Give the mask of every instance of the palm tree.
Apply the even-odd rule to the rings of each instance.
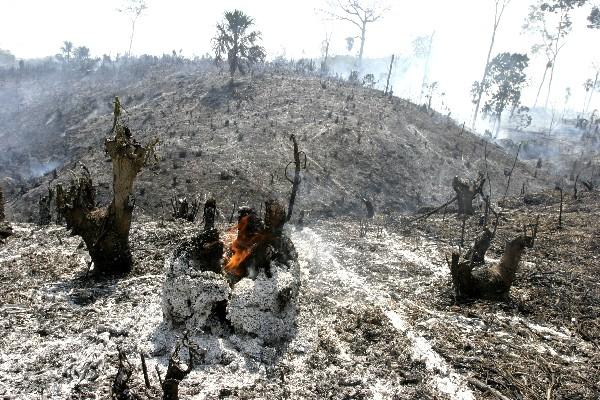
[[[248,32],[248,29],[254,24],[254,20],[240,10],[225,12],[223,23],[217,24],[217,34],[213,39],[213,46],[216,57],[216,61],[222,61],[225,54],[230,68],[230,72],[232,80],[236,70],[245,75],[248,68],[255,64],[263,61],[266,55],[263,47],[256,44],[261,37],[261,33],[257,31]]]
[[[70,60],[72,51],[73,51],[73,43],[69,41],[64,41],[63,43],[63,47],[61,47],[61,51],[64,55],[65,59],[67,62],[67,64]]]

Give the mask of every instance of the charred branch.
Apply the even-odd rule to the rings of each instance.
[[[130,400],[138,398],[132,394],[129,387],[129,382],[133,373],[134,369],[130,362],[128,360],[123,350],[119,348],[118,352],[119,364],[117,373],[112,384],[112,393],[111,398],[114,400]]]
[[[289,221],[291,218],[296,197],[298,188],[301,182],[300,170],[306,169],[307,161],[307,156],[303,151],[299,151],[298,145],[296,140],[295,135],[292,134],[290,138],[293,143],[293,152],[294,160],[288,163],[284,171],[286,179],[292,184],[292,189],[289,201],[287,214],[286,221]],[[292,164],[294,164],[294,177],[292,180],[288,175],[288,167]],[[304,156],[302,161],[301,156]]]
[[[160,378],[160,374],[157,365],[157,372],[159,373],[159,377],[163,393],[162,400],[179,400],[178,386],[181,381],[189,374],[194,367],[194,362],[202,362],[204,354],[199,352],[191,346],[187,339],[187,335],[184,335],[183,339],[177,344],[174,351],[169,360],[166,374],[164,380]],[[189,355],[189,360],[186,367],[184,367],[179,359],[179,352],[182,345],[187,348]]]
[[[174,219],[181,219],[185,220],[189,222],[194,222],[199,211],[199,204],[196,198],[190,202],[186,197],[178,198],[172,197],[171,200],[172,211],[172,215]]]

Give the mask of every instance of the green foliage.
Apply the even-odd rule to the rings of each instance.
[[[244,13],[238,10],[225,12],[224,19],[222,23],[217,24],[217,34],[213,39],[213,48],[215,52],[216,61],[222,61],[226,55],[232,78],[237,70],[244,75],[253,64],[263,62],[266,56],[265,49],[256,43],[261,39],[261,32],[248,30],[254,24],[254,20]]]
[[[520,105],[522,90],[526,84],[526,75],[524,71],[528,66],[529,58],[526,54],[512,53],[501,53],[494,58],[490,64],[490,69],[487,79],[482,83],[484,92],[488,98],[485,103],[483,109],[484,116],[497,119],[499,121],[503,112],[509,107],[516,110]]]
[[[600,7],[594,6],[592,9],[590,14],[587,19],[589,23],[587,26],[591,29],[600,29]]]
[[[0,67],[4,66],[9,67],[10,67],[14,66],[16,59],[15,57],[10,51],[6,50],[0,49]]]
[[[62,46],[61,49],[60,48],[63,58],[67,63],[70,62],[71,56],[73,52],[73,43],[69,41],[64,41]]]

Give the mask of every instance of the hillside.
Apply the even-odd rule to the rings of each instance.
[[[0,98],[10,106],[0,112],[0,166],[9,203],[8,215],[15,220],[33,220],[37,214],[37,201],[55,177],[52,171],[56,168],[58,181],[69,180],[78,170],[77,162],[82,162],[92,171],[102,200],[106,200],[111,184],[110,164],[105,163],[102,144],[112,125],[112,99],[118,94],[126,110],[125,120],[139,140],[144,142],[156,137],[161,140],[158,164],[142,173],[136,183],[138,213],[169,216],[172,195],[202,198],[210,194],[218,200],[223,214],[228,215],[232,206],[244,203],[257,206],[270,194],[286,199],[291,186],[284,176],[284,168],[292,158],[290,135],[294,134],[307,158],[296,209],[312,210],[312,215],[328,215],[363,212],[362,198],[369,198],[379,211],[412,212],[419,207],[437,205],[452,197],[451,180],[455,175],[473,178],[484,166],[484,140],[460,127],[451,119],[397,98],[385,97],[382,92],[335,80],[322,81],[315,77],[269,68],[229,84],[227,76],[210,66],[184,65],[169,66],[159,65],[136,72],[105,71],[78,77],[55,75],[16,82],[6,81],[0,90]],[[494,198],[504,193],[506,181],[505,171],[511,168],[515,156],[488,142],[488,168]],[[510,193],[518,193],[525,183],[532,190],[545,185],[533,177],[534,169],[519,162],[512,177]]]

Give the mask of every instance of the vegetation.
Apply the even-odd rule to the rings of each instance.
[[[480,91],[486,94],[487,98],[483,108],[484,115],[494,121],[496,129],[496,137],[500,129],[502,114],[507,108],[511,108],[514,113],[521,104],[521,94],[526,82],[526,75],[524,71],[527,67],[529,62],[528,56],[524,54],[514,53],[501,53],[494,58],[490,64],[489,73],[488,78],[480,85],[475,84],[473,88],[474,102]]]
[[[377,21],[383,17],[388,8],[375,3],[362,0],[339,0],[329,2],[329,10],[324,10],[324,13],[330,17],[337,20],[349,22],[355,26],[359,32],[360,46],[356,66],[361,73],[367,26],[372,23]],[[349,52],[352,48],[355,37],[347,38]]]
[[[256,43],[261,39],[261,33],[258,31],[248,31],[254,24],[254,20],[243,12],[238,10],[225,12],[224,19],[222,23],[217,24],[217,34],[213,39],[213,48],[215,52],[216,61],[222,61],[226,55],[230,73],[232,80],[236,71],[245,74],[254,64],[263,62],[266,56],[264,48]]]

